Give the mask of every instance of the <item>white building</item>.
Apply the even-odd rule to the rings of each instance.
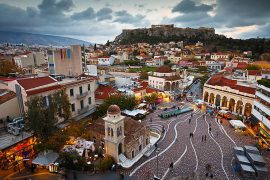
[[[97,60],[98,60],[98,65],[103,66],[109,66],[114,64],[115,58],[112,56],[107,56],[103,57],[99,57]]]
[[[229,54],[223,53],[215,53],[211,54],[211,59],[217,60],[220,59],[229,59]]]
[[[252,111],[251,121],[254,125],[258,124],[258,129],[260,133],[262,138],[269,144],[270,142],[270,98],[270,86],[263,83],[258,82],[256,92],[255,94],[254,107]],[[263,79],[262,81],[267,83],[268,84],[269,84],[270,80],[268,79]]]
[[[247,116],[248,118],[251,114],[251,111],[253,106],[255,94],[256,89],[254,84],[247,84],[243,82],[231,79],[228,77],[221,75],[215,75],[217,76],[213,76],[209,79],[207,81],[204,85],[203,92],[203,100],[208,103],[224,109],[227,109],[236,114],[243,115]]]
[[[72,112],[71,118],[79,119],[92,113],[95,111],[95,100],[94,96],[95,86],[95,79],[93,78],[78,79],[72,78],[66,78],[59,81],[49,76],[45,76],[47,77],[26,78],[16,80],[12,81],[9,86],[15,91],[18,99],[19,111],[22,116],[27,110],[26,102],[30,99],[35,96],[42,96],[44,99],[44,104],[46,101],[46,105],[50,105],[49,104],[48,96],[52,94],[60,91],[65,90],[70,102],[71,106],[71,114]],[[59,119],[60,123],[63,119]]]
[[[172,70],[168,67],[159,67],[156,72],[154,72],[152,76],[151,74],[148,78],[148,83],[150,87],[155,88],[162,91],[174,91],[179,89],[181,84],[182,84],[182,79],[176,72]]]
[[[26,68],[39,66],[43,64],[46,64],[46,55],[42,52],[27,52],[25,53],[14,57],[14,61],[17,66],[21,68]]]

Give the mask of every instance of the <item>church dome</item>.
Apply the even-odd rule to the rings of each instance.
[[[120,114],[121,112],[121,111],[119,107],[120,106],[114,105],[110,105],[107,111],[107,113],[113,115]]]

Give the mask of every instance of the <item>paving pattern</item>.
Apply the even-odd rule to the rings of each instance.
[[[189,122],[189,118],[191,118],[191,113],[188,113],[167,119],[162,119],[157,116],[163,111],[157,109],[154,113],[150,114],[143,123],[149,127],[162,131],[163,126],[166,130],[158,144],[159,151],[158,156],[155,152],[148,158],[144,157],[131,168],[121,170],[122,173],[141,180],[147,180],[153,178],[155,174],[162,179],[170,179],[177,176],[186,177],[191,177],[196,172],[197,175],[203,177],[206,173],[206,165],[210,163],[211,167],[210,171],[216,179],[232,180],[240,178],[234,171],[232,166],[233,158],[233,146],[255,145],[256,140],[250,137],[237,133],[226,123],[220,124],[214,118],[209,115],[206,115],[198,110],[195,112],[190,123]],[[171,162],[175,163],[173,169],[170,169],[169,166]],[[171,106],[176,105],[180,105],[178,101],[170,104]],[[206,141],[202,141],[202,136],[206,135]],[[194,133],[193,138],[189,136],[192,131]],[[157,172],[157,160],[158,162],[158,175]],[[189,106],[191,104],[186,103],[185,106]],[[208,130],[211,125],[211,131]]]
[[[147,180],[152,179],[155,175],[164,180],[179,176],[184,177],[191,177],[195,174],[200,177],[204,177],[207,172],[213,173],[213,179],[236,180],[240,179],[238,175],[234,172],[232,164],[234,160],[233,153],[233,147],[237,146],[254,145],[257,141],[253,138],[236,132],[225,122],[221,124],[217,122],[214,116],[206,115],[198,110],[193,113],[193,117],[191,118],[191,112],[167,119],[161,119],[158,115],[162,113],[162,110],[157,110],[148,116],[145,121],[142,122],[150,128],[155,129],[162,132],[163,126],[166,130],[158,144],[159,151],[158,155],[154,152],[149,158],[143,157],[131,168],[121,170],[121,173],[138,179],[139,180]],[[180,102],[172,102],[160,105],[164,107],[169,106],[180,106]],[[199,83],[190,89],[200,96]],[[206,166],[210,164],[211,166],[211,170],[206,170]],[[190,102],[186,102],[184,106],[190,106]],[[202,141],[202,136],[206,136],[206,141]],[[174,165],[172,169],[169,166],[171,162]],[[190,137],[190,133],[193,133],[193,137]],[[192,121],[189,123],[190,117]]]

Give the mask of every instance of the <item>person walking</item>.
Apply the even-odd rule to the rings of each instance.
[[[189,118],[189,125],[191,122],[191,118]]]
[[[211,125],[209,128],[209,132],[211,132]]]
[[[173,170],[174,163],[172,161],[169,166],[171,171]]]
[[[206,143],[206,135],[204,135],[204,140]]]
[[[216,137],[218,137],[218,130],[216,133]]]

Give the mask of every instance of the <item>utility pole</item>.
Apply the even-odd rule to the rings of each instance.
[[[154,176],[154,180],[160,180],[159,175],[158,162],[158,157],[160,149],[161,148],[157,148],[156,151],[156,167],[157,167],[156,171],[157,169],[156,176]]]

